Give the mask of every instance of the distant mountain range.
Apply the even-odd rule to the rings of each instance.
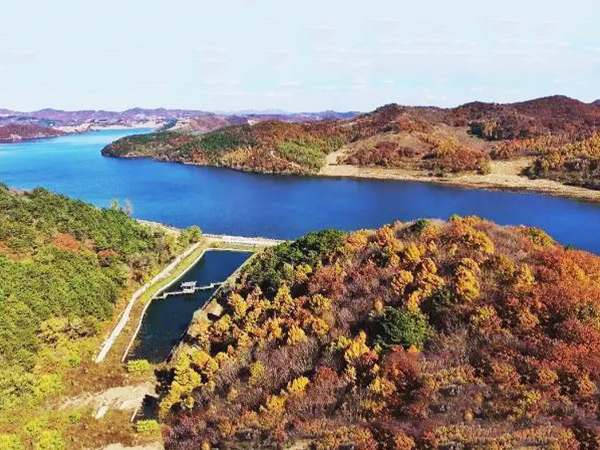
[[[251,125],[266,121],[295,122],[313,122],[323,120],[344,120],[353,119],[360,115],[358,111],[340,112],[330,110],[318,112],[290,113],[282,110],[247,110],[235,112],[213,112],[198,110],[156,108],[152,109],[134,108],[123,111],[90,110],[66,111],[49,108],[31,112],[22,112],[5,109],[0,109],[0,137],[4,142],[53,136],[58,132],[71,133],[106,128],[123,128],[144,127],[205,133],[229,126]],[[523,133],[527,127],[545,128],[551,131],[557,128],[564,128],[565,122],[577,127],[597,124],[600,116],[600,99],[590,104],[563,96],[554,96],[528,101],[509,104],[474,102],[451,108],[394,106],[405,112],[436,122],[465,123],[483,119],[487,120],[492,117],[503,125],[499,128],[515,131],[515,126],[523,128],[516,133]],[[11,125],[11,129],[3,129],[6,125]],[[52,131],[40,129],[40,127],[52,129]]]
[[[4,109],[0,109],[0,126],[10,124],[25,124],[56,128],[69,132],[108,127],[134,127],[138,126],[190,128],[197,125],[201,131],[208,131],[223,126],[269,120],[298,121],[312,121],[326,119],[338,119],[351,118],[359,114],[358,112],[338,112],[332,111],[300,113],[290,113],[282,111],[250,111],[223,113],[216,113],[199,110],[191,110],[159,108],[153,109],[134,108],[124,111],[89,110],[67,111],[52,109],[45,109],[29,112],[23,112]],[[184,121],[178,125],[179,120]]]

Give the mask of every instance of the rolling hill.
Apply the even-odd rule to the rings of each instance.
[[[24,140],[28,140],[59,136],[65,134],[61,131],[50,127],[28,124],[12,124],[8,125],[0,125],[0,143],[9,143],[18,142]]]
[[[168,161],[229,167],[240,170],[274,173],[316,174],[327,164],[342,164],[359,167],[374,167],[409,170],[417,174],[442,177],[457,174],[472,173],[487,174],[494,161],[528,160],[523,174],[533,178],[548,178],[564,183],[596,189],[600,187],[598,175],[600,156],[597,133],[600,128],[600,111],[596,106],[562,96],[555,96],[517,103],[505,104],[474,102],[450,109],[430,107],[409,107],[392,104],[353,118],[294,123],[287,123],[280,120],[267,120],[256,123],[237,124],[210,132],[200,132],[184,128],[121,139],[103,149],[103,155],[118,157],[146,157]]]
[[[498,226],[476,217],[454,217],[448,222],[420,221],[347,234],[333,230],[311,233],[293,243],[283,244],[256,257],[216,298],[221,308],[210,308],[216,315],[198,313],[168,367],[159,374],[160,416],[168,425],[163,433],[167,450],[222,448],[238,449],[261,448],[409,450],[486,449],[555,449],[570,450],[595,448],[600,437],[598,401],[600,326],[600,257],[560,246],[539,229]]]

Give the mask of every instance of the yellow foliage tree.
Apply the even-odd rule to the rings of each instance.
[[[366,344],[366,334],[364,331],[360,331],[358,335],[354,339],[350,341],[344,352],[344,358],[347,363],[353,365],[365,354],[369,353],[370,349]]]
[[[255,361],[250,367],[250,373],[249,384],[252,386],[259,386],[262,382],[266,370],[264,364],[259,361]]]
[[[520,267],[516,273],[515,278],[514,285],[517,290],[522,291],[529,291],[531,287],[535,284],[535,278],[531,271],[530,267],[526,263]]]
[[[281,315],[285,317],[289,316],[295,312],[296,308],[296,304],[294,300],[291,295],[289,287],[286,285],[282,285],[278,290],[273,301],[273,304],[277,312]]]
[[[213,374],[218,370],[219,366],[217,362],[206,352],[202,350],[195,350],[191,355],[191,363],[194,367],[195,371],[199,373],[207,379],[212,378]]]
[[[286,389],[287,393],[291,396],[299,396],[303,395],[309,383],[309,379],[307,377],[301,376],[289,382]]]
[[[331,309],[332,303],[330,299],[320,294],[316,294],[311,297],[310,298],[308,303],[310,308],[313,312],[317,314],[321,314]]]
[[[312,317],[310,324],[311,329],[312,331],[316,336],[321,337],[325,336],[328,332],[330,328],[326,321],[320,318],[316,317]]]
[[[283,319],[276,317],[270,318],[265,321],[264,326],[266,333],[267,339],[270,341],[276,341],[283,338],[283,328],[282,330]]]
[[[295,325],[293,325],[288,331],[287,335],[287,339],[286,341],[288,345],[296,345],[307,341],[306,335],[303,329]]]
[[[232,293],[229,299],[229,305],[233,310],[233,319],[237,321],[242,320],[246,315],[247,310],[248,306],[246,302],[240,294],[236,293]]]
[[[415,243],[411,242],[402,252],[402,258],[405,263],[412,264],[417,264],[421,259],[422,254],[420,250]]]
[[[201,386],[202,382],[200,374],[195,371],[191,366],[191,360],[187,354],[181,353],[175,366],[174,371],[174,378],[168,393],[162,400],[159,406],[159,417],[164,418],[174,405],[179,405],[184,409],[191,409],[194,404],[194,399],[192,395],[193,390]]]
[[[455,271],[455,287],[457,295],[466,302],[471,302],[479,298],[480,294],[479,282],[476,275],[480,270],[476,263],[472,260],[468,258],[463,258]]]
[[[412,272],[405,270],[401,270],[393,277],[391,284],[394,294],[401,298],[404,294],[406,289],[414,280]]]

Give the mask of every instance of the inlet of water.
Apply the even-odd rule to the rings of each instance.
[[[127,359],[145,359],[153,363],[159,363],[165,360],[187,329],[195,311],[202,307],[210,298],[216,289],[202,291],[198,291],[194,294],[169,296],[165,299],[155,299],[149,306],[144,316],[142,325],[136,339],[136,343]],[[251,252],[210,250],[205,252],[200,260],[174,283],[166,289],[167,293],[179,290],[182,282],[197,281],[198,286],[207,285],[211,283],[224,281],[228,277],[252,254]]]

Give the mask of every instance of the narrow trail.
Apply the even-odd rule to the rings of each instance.
[[[202,240],[188,248],[185,252],[181,254],[156,276],[134,293],[123,311],[117,324],[103,344],[95,360],[96,363],[101,363],[105,358],[130,319],[132,310],[137,301],[144,293],[158,282],[171,275],[171,272],[186,258],[202,245],[206,245],[208,250],[212,244],[239,245],[253,247],[267,247],[277,245],[285,241],[281,240],[259,237],[251,237],[224,235],[208,234],[204,234]],[[124,359],[133,342],[133,338],[128,346],[123,358]],[[134,337],[141,326],[141,319]],[[204,254],[205,250],[197,259],[198,261]],[[218,248],[218,250],[229,250],[226,248]],[[145,307],[141,317],[145,314]],[[149,224],[152,222],[145,222]]]
[[[175,269],[178,264],[200,246],[203,242],[202,241],[193,245],[180,255],[171,263],[150,281],[135,291],[123,312],[119,321],[111,333],[102,346],[100,351],[95,360],[96,364],[102,362],[108,353],[114,343],[124,328],[128,321],[132,310],[138,298],[157,282],[165,278],[170,275],[171,271]]]

